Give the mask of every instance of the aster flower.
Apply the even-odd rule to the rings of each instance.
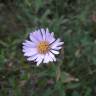
[[[37,30],[33,32],[32,31],[29,35],[29,39],[31,40],[25,40],[25,42],[23,44],[23,48],[24,56],[26,56],[28,61],[32,61],[37,62],[37,66],[42,63],[47,63],[56,61],[56,59],[55,55],[59,54],[59,50],[63,47],[61,45],[65,42],[61,42],[60,39],[55,39],[53,31],[51,34],[48,29],[44,29],[42,28]]]

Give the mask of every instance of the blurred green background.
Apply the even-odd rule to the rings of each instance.
[[[0,0],[0,96],[96,96],[96,0]],[[63,49],[62,47],[61,53],[57,58],[57,62],[53,63],[51,63],[48,65],[40,65],[38,68],[34,63],[30,62],[27,62],[25,57],[23,56],[22,49],[22,43],[28,36],[29,32],[41,27],[45,28],[47,27],[50,31],[55,33],[56,37],[60,37],[65,43]]]

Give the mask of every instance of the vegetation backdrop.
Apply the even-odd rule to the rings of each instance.
[[[0,0],[0,96],[96,96],[96,0]],[[55,33],[56,37],[60,37],[64,43],[64,45],[59,56],[57,56],[57,62],[44,65],[43,64],[38,67],[34,63],[30,62],[27,61],[22,52],[22,42],[27,38],[29,33],[36,29],[41,27],[45,28],[49,28],[49,30]]]

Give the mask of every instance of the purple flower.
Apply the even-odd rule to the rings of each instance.
[[[48,29],[44,29],[42,28],[40,29],[39,29],[29,34],[29,36],[30,40],[25,40],[25,42],[23,44],[23,48],[24,56],[26,56],[28,61],[32,61],[37,62],[37,66],[41,63],[47,63],[51,62],[56,61],[55,55],[58,54],[59,54],[59,50],[63,47],[60,46],[65,42],[61,42],[60,39],[55,39],[53,31],[52,34],[51,32],[50,34]]]

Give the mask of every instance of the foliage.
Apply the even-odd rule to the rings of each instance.
[[[95,77],[96,71],[96,11],[96,0],[6,0],[1,0],[0,3],[0,96],[95,96],[96,92],[96,75]],[[61,53],[57,58],[57,62],[51,64],[51,63],[47,65],[43,65],[43,64],[38,67],[33,63],[31,62],[27,62],[25,57],[23,56],[22,49],[22,42],[27,38],[29,33],[37,28],[41,28],[40,27],[48,28],[55,33],[56,36],[61,38],[64,42],[64,46],[61,51]]]

